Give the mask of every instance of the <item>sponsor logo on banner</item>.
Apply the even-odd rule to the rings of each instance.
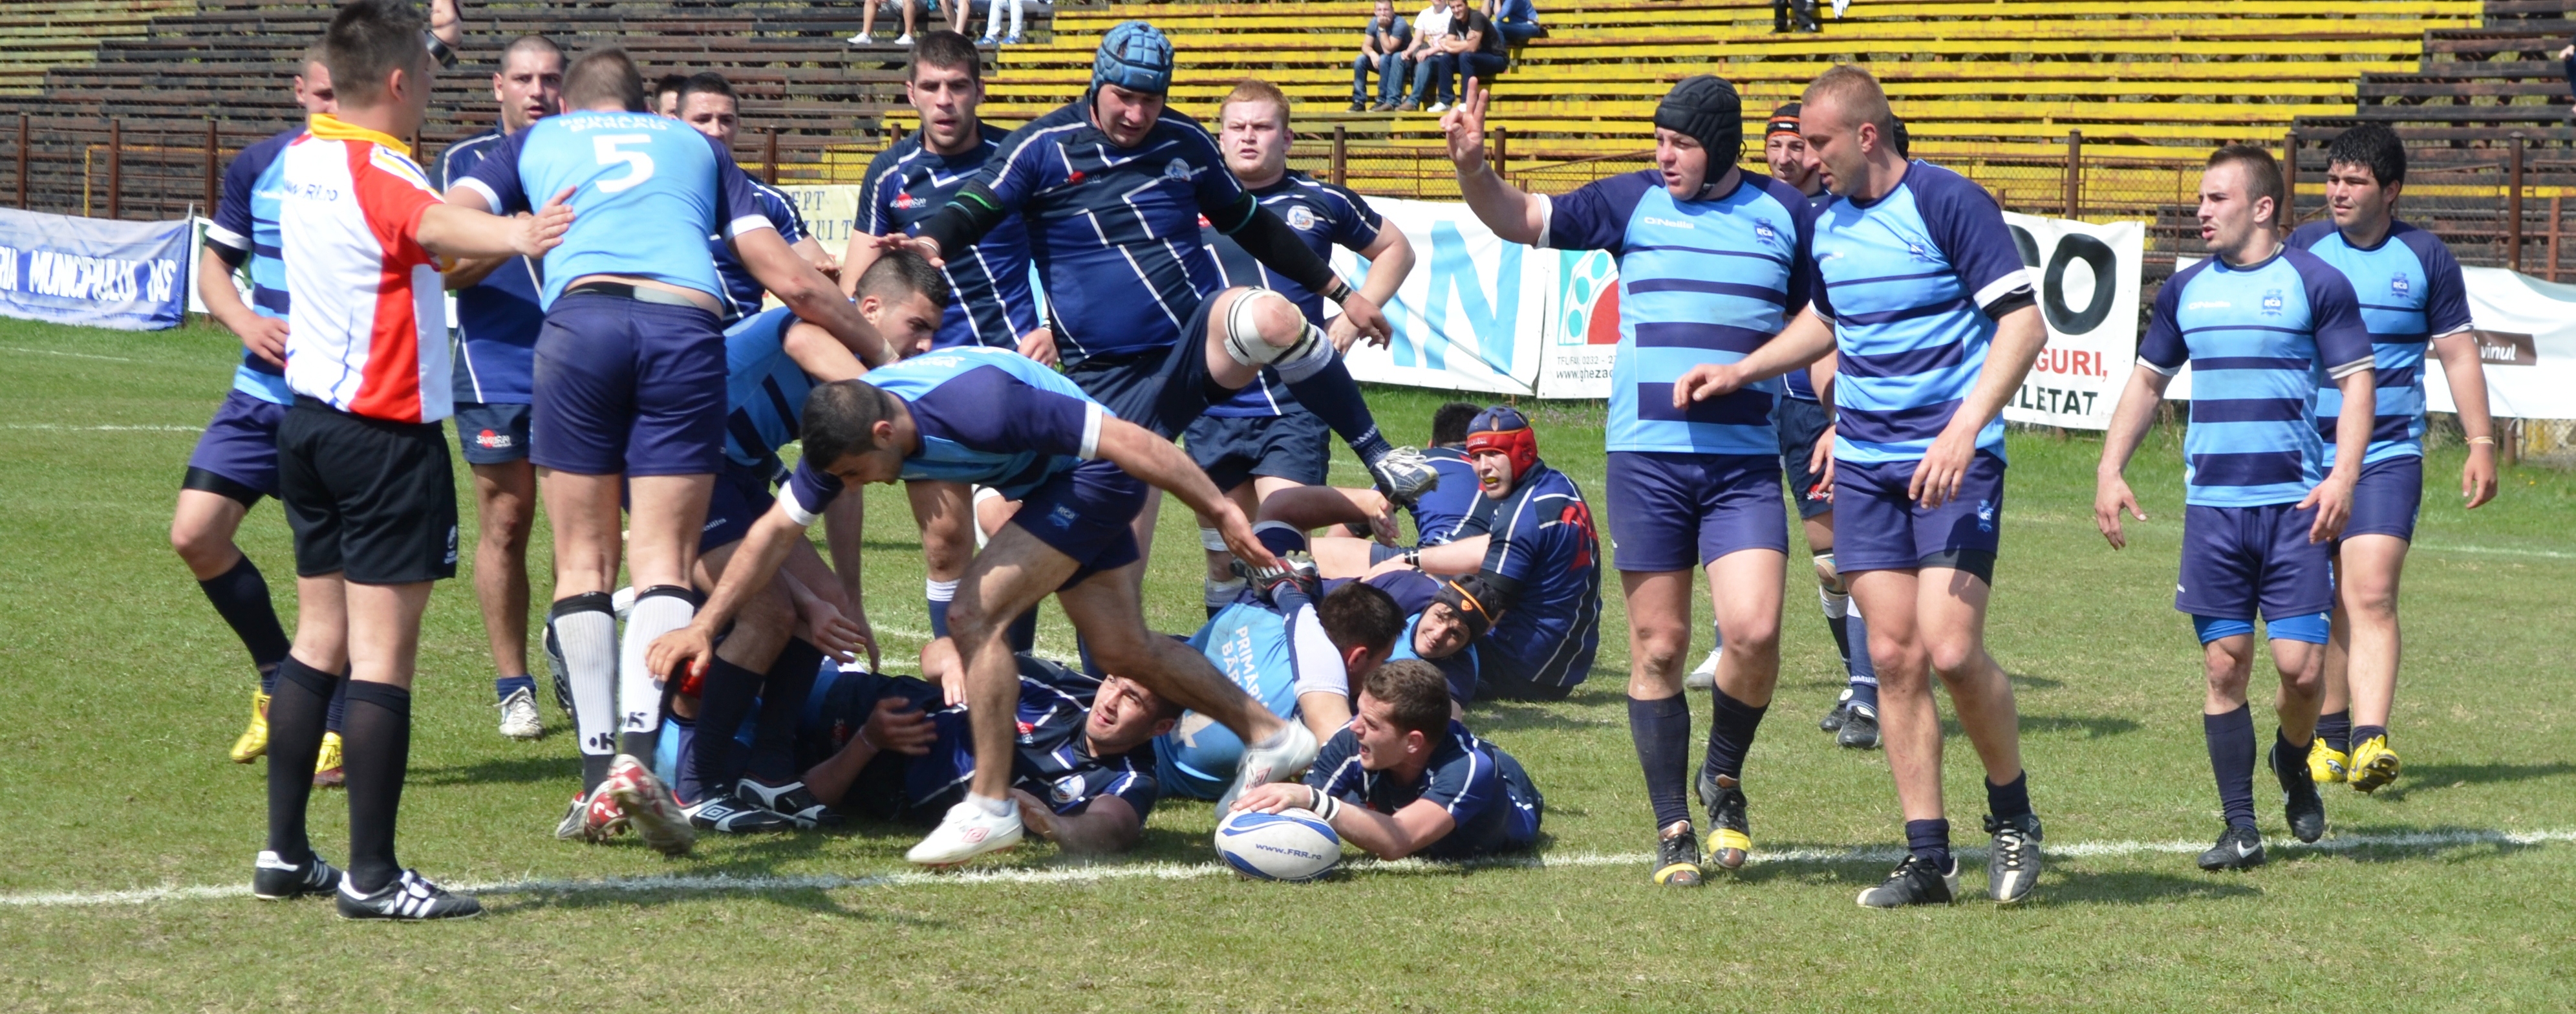
[[[2134,366],[2143,248],[2143,224],[2131,221],[2095,224],[2009,213],[2004,215],[2030,279],[2048,334],[2047,344],[2002,415],[2007,421],[2096,430],[2107,429],[2114,405]]]
[[[195,230],[188,219],[160,222],[128,222],[0,209],[0,314],[61,323],[146,331],[177,326],[187,304],[189,286],[181,284]]]

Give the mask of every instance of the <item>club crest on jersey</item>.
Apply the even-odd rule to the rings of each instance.
[[[1766,219],[1757,219],[1754,224],[1754,233],[1757,238],[1764,241],[1771,241],[1777,239],[1777,234],[1771,223]]]
[[[1169,179],[1180,180],[1188,180],[1191,175],[1190,167],[1184,159],[1175,158],[1168,163],[1164,171],[1164,176]]]
[[[1301,231],[1311,230],[1316,224],[1316,217],[1311,209],[1303,206],[1296,206],[1289,209],[1285,219],[1290,226]]]
[[[1910,255],[1917,259],[1930,260],[1931,254],[1925,245],[1919,242],[1908,241],[1906,245]]]
[[[2283,289],[2267,289],[2260,302],[2260,312],[2267,316],[2277,316],[2283,312],[2285,304]]]
[[[1068,775],[1052,783],[1050,794],[1056,804],[1070,803],[1077,798],[1083,786],[1081,778],[1077,775]]]
[[[905,193],[898,193],[891,203],[891,207],[898,210],[909,210],[927,205],[929,199]]]
[[[1027,742],[1033,733],[1035,728],[1033,724],[1025,720],[1018,720],[1016,724],[1016,734],[1022,742]]]
[[[2400,273],[2393,276],[2390,281],[2390,291],[2395,295],[2403,297],[2409,294],[2411,290],[2411,280],[2406,274]]]

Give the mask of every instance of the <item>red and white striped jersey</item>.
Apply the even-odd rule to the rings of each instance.
[[[283,184],[280,218],[281,244],[289,291],[298,295],[290,310],[285,376],[293,391],[359,416],[402,422],[435,422],[452,415],[451,362],[446,330],[443,284],[434,257],[416,241],[424,210],[442,201],[400,140],[319,114],[281,156]]]

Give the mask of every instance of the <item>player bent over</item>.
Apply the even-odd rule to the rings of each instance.
[[[2400,761],[2386,739],[2400,657],[2396,593],[2420,506],[2425,397],[2423,369],[2427,344],[2438,354],[2468,447],[2460,484],[2465,508],[2474,509],[2496,495],[2495,438],[2461,270],[2442,240],[2392,216],[2405,178],[2406,150],[2392,131],[2375,123],[2340,133],[2328,148],[2327,196],[2333,220],[2300,227],[2285,241],[2339,268],[2353,285],[2372,338],[2378,385],[2371,438],[2354,491],[2353,514],[2335,545],[2337,604],[2324,663],[2324,703],[2309,761],[2312,777],[2319,782],[2345,781],[2366,794],[2396,779]],[[2329,468],[2339,459],[2339,445],[2331,441],[2341,393],[2329,384],[2318,391],[2316,416]]]
[[[2030,804],[2010,681],[1983,643],[2004,494],[2002,405],[2017,389],[2046,340],[2031,284],[1996,203],[1977,184],[1929,162],[1908,162],[1884,92],[1866,70],[1846,64],[1823,73],[1803,94],[1801,130],[1835,199],[1817,209],[1812,254],[1816,284],[1807,312],[1739,363],[1695,367],[1674,390],[1677,408],[1804,366],[1831,350],[1837,354],[1834,477],[1837,564],[1869,622],[1870,651],[1881,682],[1880,722],[1906,828],[1908,855],[1887,880],[1856,899],[1867,908],[1948,903],[1956,894],[1956,872],[1941,784],[1942,735],[1930,678],[1947,688],[1984,769],[1989,831],[1988,895],[2003,905],[2026,901],[2041,869],[2041,825]]]
[[[398,138],[417,131],[430,95],[433,62],[421,46],[421,19],[402,0],[356,0],[333,15],[325,43],[341,111],[315,115],[284,155],[280,228],[293,304],[286,344],[286,379],[297,400],[279,426],[279,487],[296,543],[299,625],[270,706],[268,845],[255,862],[253,894],[272,899],[335,889],[338,912],[349,919],[423,919],[471,916],[481,907],[399,866],[393,839],[408,756],[411,694],[422,620],[434,580],[452,576],[457,559],[455,489],[441,421],[453,412],[442,305],[435,289],[438,257],[539,256],[554,246],[571,215],[552,202],[525,219],[505,219],[444,205]],[[351,860],[345,877],[311,850],[304,819],[325,712],[345,665],[350,674],[345,737]]]
[[[2325,832],[2325,811],[2306,763],[2322,694],[2321,671],[2334,592],[2330,571],[2333,541],[2349,519],[2363,455],[2343,455],[2329,471],[2321,467],[2322,445],[2310,415],[2321,378],[2331,378],[2342,395],[2336,436],[2347,448],[2367,445],[2375,404],[2372,342],[2352,287],[2341,272],[2308,251],[2284,245],[2272,225],[2286,192],[2278,166],[2264,149],[2232,144],[2211,156],[2201,182],[2198,218],[2212,257],[2173,276],[2160,291],[2140,346],[2139,365],[2116,407],[2097,474],[2096,523],[2115,550],[2125,544],[2120,513],[2146,519],[2121,473],[2146,431],[2169,380],[2187,363],[2193,368],[2190,428],[2185,436],[2186,516],[2176,608],[2190,615],[2203,647],[2207,685],[2203,726],[2227,828],[2198,862],[2206,870],[2252,868],[2266,860],[2253,809],[2254,734],[2248,695],[2255,617],[2264,619],[2281,684],[2275,705],[2279,726],[2268,761],[2284,793],[2285,817],[2295,838],[2313,843]]]
[[[1361,684],[1355,720],[1326,744],[1302,784],[1269,784],[1248,790],[1232,809],[1274,813],[1293,807],[1316,811],[1343,839],[1384,860],[1416,855],[1431,859],[1456,860],[1526,850],[1536,845],[1544,808],[1543,798],[1515,758],[1476,736],[1452,716],[1445,680],[1434,666],[1417,660],[1391,662],[1374,669]]]

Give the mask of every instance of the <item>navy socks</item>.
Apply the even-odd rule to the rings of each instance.
[[[1658,830],[1691,819],[1685,790],[1689,773],[1688,756],[1691,725],[1686,694],[1658,700],[1627,699],[1631,730]]]
[[[2204,716],[2204,731],[2213,772],[2226,821],[2231,826],[2254,827],[2253,776],[2256,760],[2256,748],[2250,706],[2241,705],[2229,713]]]
[[[1713,689],[1714,715],[1707,743],[1706,767],[1713,773],[1740,780],[1744,758],[1753,743],[1758,726],[1767,710],[1767,706],[1751,706],[1733,698],[1722,689]]]
[[[278,619],[263,575],[247,556],[242,556],[234,567],[217,577],[199,582],[202,591],[241,641],[257,667],[263,670],[263,689],[273,692],[273,677],[268,673],[288,655],[291,644]]]

